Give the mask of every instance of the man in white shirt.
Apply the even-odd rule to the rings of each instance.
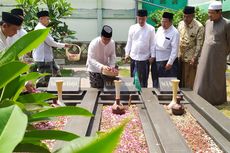
[[[18,29],[20,29],[20,27],[23,21],[23,19],[19,18],[19,17],[7,12],[2,12],[2,21],[0,23],[0,52],[5,50],[9,45],[7,44],[7,40],[6,42],[7,37],[11,37],[16,34]]]
[[[112,35],[112,29],[110,26],[106,25],[104,25],[102,29],[101,36],[97,37],[91,41],[88,48],[87,64],[87,71],[89,72],[89,76],[90,82],[91,87],[96,88],[103,88],[104,86],[104,81],[102,77],[102,73],[103,69],[109,70],[114,69],[115,65],[116,54],[115,51],[115,44],[114,40],[111,39]]]
[[[125,56],[126,62],[129,57],[131,58],[130,71],[131,69],[131,77],[133,77],[135,72],[137,71],[139,80],[142,87],[146,87],[148,86],[149,66],[149,60],[154,49],[155,29],[154,27],[146,23],[147,17],[147,10],[138,10],[137,15],[137,19],[138,23],[131,26],[129,30],[127,43],[125,49]]]
[[[54,62],[53,51],[52,47],[64,48],[65,47],[70,47],[71,45],[63,43],[56,42],[50,34],[49,34],[44,42],[37,48],[33,51],[33,58],[35,62],[38,67],[38,70],[41,74],[42,73],[46,72],[54,74]],[[37,13],[37,16],[39,20],[39,23],[36,25],[35,30],[41,29],[45,29],[48,26],[49,22],[49,12],[47,11],[41,11]]]
[[[10,46],[14,43],[20,38],[26,34],[27,34],[27,31],[25,30],[21,27],[20,28],[17,32],[17,34],[13,35],[15,36],[9,37],[7,38],[7,42]],[[19,8],[16,8],[11,10],[11,14],[13,14],[20,17],[20,18],[24,19],[24,14],[23,10]]]
[[[152,69],[152,76],[154,76],[153,84],[158,87],[158,78],[161,77],[177,77],[178,65],[178,59],[177,59],[179,43],[179,33],[177,29],[172,25],[173,15],[173,14],[168,12],[164,12],[162,17],[162,21],[161,22],[162,26],[158,28],[155,39],[156,43],[153,56],[156,58],[156,65],[155,69]]]
[[[15,43],[18,39],[27,34],[27,31],[26,30],[22,28],[22,25],[15,35],[11,37],[7,37],[7,39],[6,40],[8,45],[10,46]],[[24,20],[24,14],[23,10],[19,8],[16,8],[11,10],[11,14],[13,14],[17,16],[18,16]],[[20,60],[27,63],[28,61],[25,59],[30,57],[29,56],[30,53],[26,54],[24,56],[20,57]]]

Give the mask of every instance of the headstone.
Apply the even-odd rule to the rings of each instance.
[[[174,80],[178,78],[172,77],[159,77],[159,90],[161,94],[165,94],[163,93],[167,94],[171,94],[172,92],[172,85],[171,80]],[[179,92],[179,89],[178,90]]]
[[[128,93],[129,92],[137,92],[137,90],[133,83],[133,78],[129,77],[131,78],[118,78],[122,81],[121,85],[120,92]],[[114,83],[113,83],[109,85],[105,85],[103,89],[104,92],[115,92],[115,88]]]
[[[49,92],[57,92],[56,83],[57,80],[63,80],[63,93],[75,93],[80,91],[80,78],[78,77],[51,77],[49,81],[49,82],[47,90]]]

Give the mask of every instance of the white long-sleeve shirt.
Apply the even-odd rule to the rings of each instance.
[[[102,43],[101,38],[102,37],[98,37],[94,39],[90,42],[88,49],[87,65],[87,69],[89,72],[100,73],[102,68],[104,64],[105,65],[113,67],[115,66],[116,55],[115,50],[115,44],[114,40],[110,39],[112,40],[106,45]]]
[[[146,23],[142,28],[139,24],[135,24],[131,26],[129,30],[127,43],[125,49],[125,53],[127,57],[128,55],[133,59],[138,61],[142,61],[146,60],[150,58],[150,56],[153,56],[155,36],[155,28],[152,26]]]
[[[27,34],[27,31],[22,28],[19,30],[17,30],[17,34],[15,34],[15,35],[11,37],[7,37],[6,42],[7,40],[7,44],[10,46],[18,40],[18,39]]]
[[[3,33],[0,25],[0,52],[7,48],[7,44],[6,39],[7,38]]]
[[[154,51],[154,56],[152,57],[156,57],[156,61],[165,61],[169,60],[168,61],[167,65],[168,64],[172,65],[178,54],[179,40],[179,33],[176,28],[172,25],[167,29],[165,31],[162,26],[158,28],[157,32],[156,33],[156,38],[155,36],[156,43]]]
[[[65,46],[65,44],[63,43],[56,42],[50,34],[49,34],[44,42],[37,48],[33,51],[33,58],[35,62],[49,62],[53,61],[53,51],[52,47],[64,48]],[[40,23],[39,22],[35,28],[35,30],[41,29],[45,29],[46,27]]]

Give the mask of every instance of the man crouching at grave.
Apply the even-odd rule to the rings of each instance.
[[[88,54],[86,66],[87,66],[87,71],[89,72],[89,76],[90,82],[91,87],[96,88],[103,88],[104,86],[104,82],[102,76],[102,72],[105,71],[109,71],[113,72],[118,70],[115,69],[115,61],[116,57],[115,48],[115,44],[114,40],[111,39],[112,35],[112,29],[110,26],[106,25],[104,25],[101,32],[101,36],[98,37],[92,40],[89,45],[88,50]]]

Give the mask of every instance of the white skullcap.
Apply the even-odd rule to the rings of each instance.
[[[214,1],[209,5],[208,9],[211,10],[221,10],[222,9],[222,5],[221,1]]]

